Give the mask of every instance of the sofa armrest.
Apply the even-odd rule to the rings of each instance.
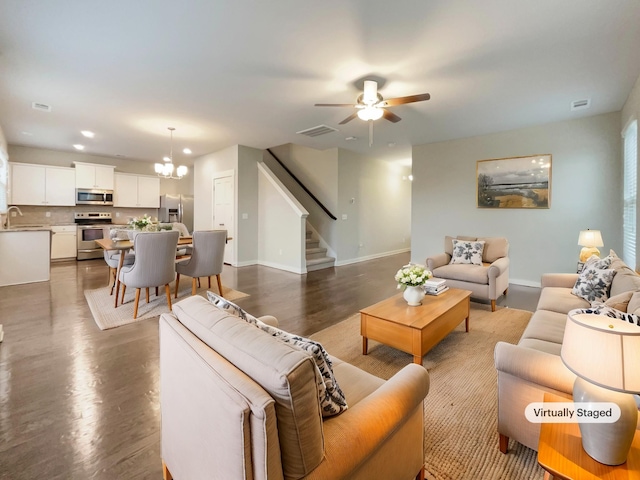
[[[489,267],[488,272],[489,278],[494,279],[498,277],[502,274],[509,269],[510,261],[509,257],[502,257],[493,262]]]
[[[547,274],[543,274],[541,278],[541,287],[556,287],[573,288],[574,285],[579,275],[575,273],[549,273]]]
[[[494,359],[496,371],[507,373],[529,382],[563,392],[571,393],[576,376],[563,363],[560,356],[533,349],[521,347],[504,342],[497,342],[494,352]]]
[[[308,477],[315,479],[340,478],[349,478],[351,473],[357,468],[394,434],[403,423],[419,408],[422,417],[422,405],[429,389],[429,375],[424,367],[410,363],[368,396],[339,415],[325,420],[323,425],[325,441],[325,459]],[[422,436],[415,441],[423,442]]]
[[[428,270],[432,271],[437,268],[448,264],[451,259],[450,255],[445,252],[434,256],[432,256],[427,258],[426,261]]]

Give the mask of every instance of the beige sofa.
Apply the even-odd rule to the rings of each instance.
[[[578,274],[544,274],[541,280],[541,295],[536,309],[517,345],[500,342],[495,347],[494,358],[498,379],[498,427],[500,451],[507,453],[510,438],[532,449],[537,451],[541,424],[530,423],[525,417],[525,407],[532,402],[543,402],[544,392],[551,392],[563,397],[572,398],[573,384],[576,376],[565,367],[560,357],[567,315],[570,310],[591,307],[589,302],[571,293]],[[616,258],[610,268],[617,270],[610,288],[609,297],[615,297],[626,292],[640,291],[640,277],[620,260]]]
[[[429,388],[428,372],[422,367],[411,363],[386,382],[338,359],[333,359],[333,370],[348,403],[348,409],[337,416],[322,418],[316,386],[315,362],[308,353],[294,348],[239,318],[217,308],[201,297],[193,296],[175,304],[172,312],[160,316],[161,447],[165,479],[300,479],[365,479],[378,478],[401,479],[424,478],[424,436],[423,403]]]
[[[490,300],[492,311],[496,310],[496,300],[502,295],[507,293],[509,282],[509,267],[510,261],[508,257],[509,243],[505,237],[479,237],[457,236],[456,239],[466,241],[485,241],[482,257],[483,265],[459,264],[450,264],[453,252],[453,237],[445,236],[445,252],[426,259],[427,267],[433,274],[435,278],[446,279],[449,287],[468,290],[472,291],[472,297]]]

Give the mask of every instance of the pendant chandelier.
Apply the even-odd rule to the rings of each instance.
[[[155,163],[155,171],[159,177],[170,179],[180,179],[187,174],[188,170],[186,166],[182,165],[177,167],[176,172],[176,176],[173,175],[175,167],[174,167],[172,155],[173,151],[173,131],[176,129],[172,127],[167,127],[170,132],[170,154],[167,158],[166,155],[163,159],[166,163],[163,164],[159,163]]]

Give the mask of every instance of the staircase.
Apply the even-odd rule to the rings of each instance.
[[[306,233],[306,264],[307,272],[334,267],[335,265],[335,258],[327,256],[327,249],[319,247],[319,240],[315,238],[313,232],[307,228]]]

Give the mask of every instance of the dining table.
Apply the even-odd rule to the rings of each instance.
[[[115,287],[116,293],[114,303],[114,307],[118,307],[118,295],[120,283],[119,273],[123,265],[125,256],[124,253],[128,250],[133,248],[134,244],[133,240],[113,240],[109,238],[104,238],[95,240],[95,243],[105,250],[110,251],[120,251],[120,258],[116,273]],[[184,236],[178,238],[178,245],[188,245],[193,243],[193,238],[190,236]]]

